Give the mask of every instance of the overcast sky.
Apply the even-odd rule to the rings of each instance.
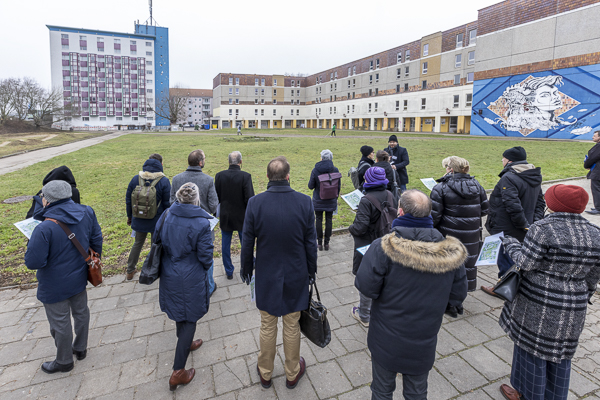
[[[160,26],[168,27],[170,34],[170,83],[192,88],[212,89],[212,80],[220,72],[268,74],[301,73],[311,74],[409,42],[438,31],[443,31],[477,19],[477,10],[496,3],[501,0],[429,0],[415,1],[381,0],[377,1],[305,0],[300,2],[256,0],[203,1],[193,0],[153,0],[153,15]],[[78,0],[1,0],[0,23],[2,34],[0,41],[0,78],[29,76],[50,87],[49,25],[133,33],[135,19],[144,23],[149,16],[148,0],[103,0],[97,3]]]

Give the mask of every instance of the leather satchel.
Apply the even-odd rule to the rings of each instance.
[[[516,296],[520,286],[522,277],[522,273],[520,268],[515,264],[501,277],[493,288],[493,292],[501,298],[508,302],[512,302]]]
[[[317,288],[316,283],[310,286],[309,299],[309,305],[307,309],[301,312],[299,323],[301,331],[305,336],[308,339],[316,345],[322,348],[326,347],[331,340],[331,332],[328,320],[327,319],[327,309],[321,302],[320,296]],[[313,285],[317,294],[317,300],[313,300]]]
[[[99,286],[102,282],[102,265],[99,254],[90,247],[87,252],[85,250],[78,240],[68,227],[67,225],[60,221],[50,218],[45,219],[53,222],[60,226],[83,257],[88,266],[88,281],[94,286]]]

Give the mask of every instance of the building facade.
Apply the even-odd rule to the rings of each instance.
[[[528,78],[514,73],[520,68],[525,72],[551,71],[540,75],[555,74],[552,64],[582,69],[579,75],[583,83],[597,85],[598,65],[600,32],[592,27],[599,19],[600,0],[508,0],[480,10],[478,20],[441,32],[437,32],[406,44],[308,76],[261,75],[221,73],[213,79],[213,114],[220,128],[234,127],[241,123],[245,128],[330,128],[335,123],[338,128],[393,131],[441,132],[510,135],[523,133],[502,127],[507,125],[498,114],[506,113],[506,104],[490,106],[489,100],[498,98],[506,88],[506,78],[518,80],[512,86]],[[600,105],[587,86],[587,95],[579,95],[579,108],[570,113],[585,112],[587,122],[596,116],[594,104]],[[575,104],[563,95],[561,111]],[[568,82],[564,75],[574,76],[574,70],[563,71],[562,83]],[[561,129],[566,125],[553,118],[553,128]],[[581,129],[582,117],[569,126]],[[533,136],[548,136],[547,132],[539,129]],[[558,60],[554,53],[560,54],[560,46],[565,56]],[[562,35],[555,40],[554,34],[562,30]],[[488,120],[495,122],[490,129]],[[575,132],[580,135],[588,128]],[[565,64],[564,57],[569,57],[569,62]],[[501,80],[489,83],[497,77]]]
[[[56,124],[62,127],[92,127],[137,128],[158,125],[168,125],[168,121],[156,117],[153,111],[157,95],[168,93],[169,81],[168,28],[163,28],[136,24],[134,34],[72,28],[49,25],[52,86],[62,89],[67,117]]]
[[[212,101],[213,91],[209,89],[197,89],[175,88],[171,88],[169,93],[173,96],[187,97],[187,107],[186,105],[187,117],[186,122],[190,125],[195,125],[210,124],[212,116]]]

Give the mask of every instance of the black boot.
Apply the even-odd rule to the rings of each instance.
[[[447,305],[446,309],[445,314],[453,318],[457,318],[458,316],[458,311],[456,307],[455,306]]]

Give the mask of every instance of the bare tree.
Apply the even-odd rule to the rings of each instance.
[[[150,109],[158,116],[169,120],[171,125],[174,125],[178,123],[183,123],[187,120],[188,114],[187,108],[190,97],[185,90],[176,85],[173,89],[176,89],[163,94],[155,99],[155,107]]]
[[[40,90],[34,92],[35,96],[30,98],[31,103],[30,112],[34,125],[38,127],[45,125],[52,125],[53,122],[58,122],[70,117],[73,112],[73,109],[70,104],[64,105],[63,98],[63,94],[61,88],[55,88],[51,90],[40,88]]]
[[[13,111],[12,96],[12,89],[15,83],[16,79],[12,78],[0,80],[0,125],[6,121]]]

